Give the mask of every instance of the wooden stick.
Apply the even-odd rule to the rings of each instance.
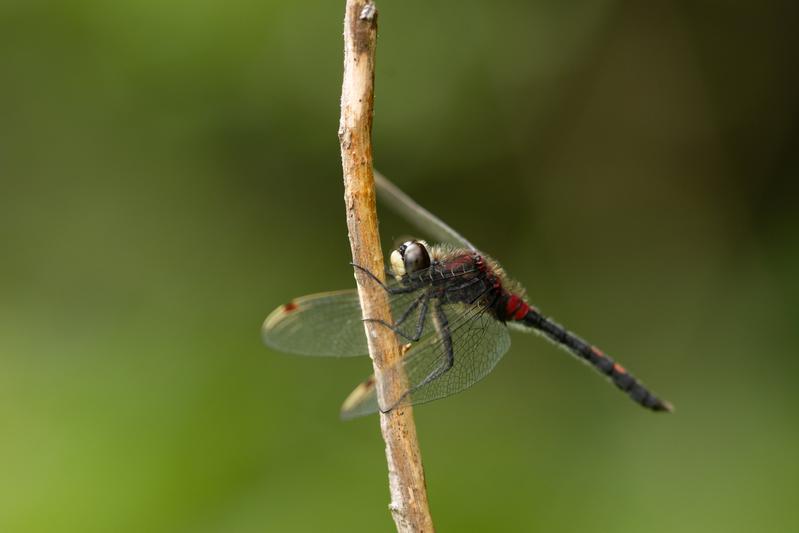
[[[353,262],[383,278],[384,266],[377,222],[371,141],[377,14],[375,4],[365,0],[347,0],[344,27],[344,70],[341,101],[341,115],[338,133],[341,147],[347,222]],[[389,507],[399,532],[430,532],[434,530],[428,506],[424,474],[411,407],[404,407],[380,414],[381,430],[386,446],[391,502]],[[369,350],[378,384],[377,394],[381,406],[389,405],[405,391],[405,378],[391,368],[401,357],[395,334],[376,322],[364,322]],[[363,316],[392,322],[387,295],[379,285],[355,270]],[[391,377],[383,376],[388,372],[395,372]]]

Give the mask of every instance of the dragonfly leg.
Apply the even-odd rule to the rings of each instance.
[[[397,294],[413,292],[419,288],[415,286],[395,287],[389,287],[369,270],[361,266],[354,263],[350,263],[353,267],[363,272],[382,287],[387,293],[392,294]]]
[[[418,341],[421,337],[423,333],[424,329],[424,323],[426,319],[428,312],[428,308],[430,299],[430,295],[426,293],[423,301],[422,302],[422,308],[420,311],[419,316],[417,320],[416,330],[414,336],[414,341]]]
[[[439,303],[434,300],[433,305],[433,322],[440,337],[444,353],[444,359],[439,366],[419,383],[413,386],[403,393],[401,397],[387,409],[379,409],[383,414],[387,413],[398,407],[405,399],[415,391],[427,385],[440,377],[454,366],[454,353],[452,343],[452,338],[448,320]]]
[[[454,353],[452,343],[452,337],[448,320],[440,304],[435,303],[433,310],[433,322],[440,337],[443,350],[444,359],[439,367],[432,372],[421,382],[412,389],[417,389],[422,387],[433,381],[451,369],[454,364]]]
[[[423,299],[427,297],[427,293],[421,293],[403,313],[401,317],[394,323],[394,327],[397,327],[404,323],[414,310],[419,306]]]
[[[434,370],[419,383],[415,385],[405,392],[398,402],[392,408],[392,409],[409,395],[427,385],[440,377],[451,369],[454,365],[455,360],[452,342],[452,337],[448,320],[444,312],[439,303],[434,302],[433,307],[433,322],[440,337],[444,358],[439,366]]]
[[[410,341],[415,342],[421,338],[424,328],[424,324],[428,311],[430,297],[429,293],[425,292],[416,299],[393,325],[381,319],[364,319],[364,321],[375,322],[380,324],[390,329],[400,336]],[[416,329],[413,335],[409,336],[398,328],[411,314],[421,304],[421,309],[417,320]]]

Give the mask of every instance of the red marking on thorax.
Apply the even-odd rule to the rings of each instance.
[[[283,306],[283,310],[288,313],[293,311],[297,309],[298,305],[293,301],[292,301],[288,303],[287,303]]]
[[[461,254],[451,259],[445,263],[448,268],[452,269],[473,263],[475,258],[470,254]]]

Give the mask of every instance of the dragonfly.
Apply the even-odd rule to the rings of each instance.
[[[389,390],[389,383],[378,383],[373,375],[356,387],[341,406],[341,418],[350,419],[379,411],[384,413],[403,406],[423,403],[449,396],[467,389],[488,375],[511,346],[509,329],[537,333],[595,369],[640,406],[655,412],[672,412],[672,405],[658,397],[614,359],[545,315],[528,302],[523,287],[510,278],[498,262],[478,249],[443,221],[421,206],[375,170],[378,194],[393,208],[424,231],[442,242],[432,245],[422,239],[409,239],[392,251],[385,281],[365,268],[353,264],[360,283],[375,283],[387,292],[393,323],[363,317],[357,292],[353,289],[321,293],[297,298],[275,309],[265,320],[261,331],[265,344],[275,350],[301,355],[324,356],[355,356],[369,354],[363,321],[376,322],[395,333],[404,354],[397,363],[401,368],[383,372],[380,379],[388,380],[403,376],[400,394],[387,405],[379,405],[377,386]]]

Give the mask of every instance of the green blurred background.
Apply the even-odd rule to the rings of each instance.
[[[797,420],[799,261],[796,2],[383,1],[380,8],[375,136],[376,165],[400,186],[502,262],[527,288],[532,302],[618,359],[678,407],[674,416],[655,416],[634,405],[591,372],[536,336],[515,335],[511,352],[488,379],[464,394],[416,410],[434,518],[440,531],[653,532],[787,532],[799,529],[799,424]],[[343,424],[336,415],[342,398],[371,370],[367,359],[329,360],[284,356],[262,347],[258,328],[269,310],[297,295],[353,285],[345,223],[337,137],[343,2],[3,0],[0,14],[0,532],[122,532],[391,531],[384,452],[375,416]],[[383,209],[381,223],[386,247],[412,228]]]

